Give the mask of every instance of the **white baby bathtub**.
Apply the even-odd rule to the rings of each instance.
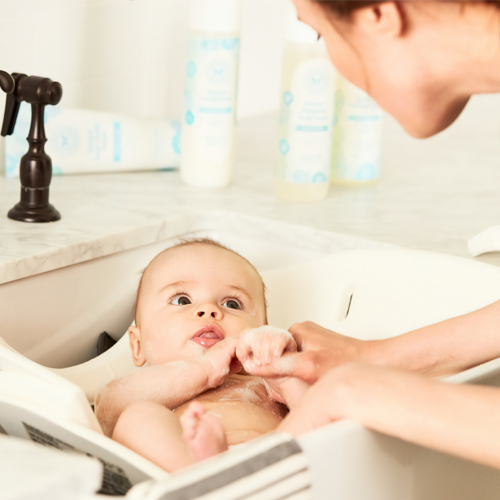
[[[88,361],[99,333],[105,330],[118,340],[128,326],[140,271],[157,252],[176,241],[171,239],[0,286],[0,304],[11,303],[10,309],[24,308],[25,314],[10,314],[6,309],[7,324],[0,355],[0,425],[7,433],[33,439],[36,432],[26,430],[38,426],[43,434],[63,432],[62,442],[73,441],[72,446],[92,454],[107,453],[107,462],[121,459],[119,466],[135,485],[150,476],[158,481],[137,486],[128,493],[135,498],[177,498],[178,489],[208,481],[215,473],[228,475],[231,465],[254,451],[235,450],[176,476],[175,481],[146,461],[102,436],[80,388],[90,401],[100,385],[132,368],[125,338],[100,357]],[[311,320],[341,333],[365,339],[388,337],[476,309],[500,299],[500,269],[470,260],[438,254],[395,248],[308,229],[245,218],[236,223],[227,215],[195,224],[190,220],[182,234],[215,237],[250,259],[261,271],[268,290],[270,324],[286,328],[296,322]],[[371,500],[490,499],[500,494],[500,472],[365,430],[354,422],[343,420],[297,439],[305,453],[286,458],[286,470],[303,471],[292,477],[300,486],[288,498]],[[473,382],[500,385],[500,363],[495,360],[451,378],[455,382]],[[237,498],[249,490],[239,478],[232,489],[225,486],[203,494],[208,498]],[[258,498],[283,498],[282,483]],[[269,445],[257,443],[260,447],[276,449],[274,441]],[[29,418],[35,425],[24,425]]]

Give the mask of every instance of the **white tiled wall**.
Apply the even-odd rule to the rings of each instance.
[[[0,69],[50,77],[64,85],[63,105],[121,112],[143,116],[166,116],[179,119],[182,113],[182,99],[187,32],[188,0],[0,0]],[[244,0],[240,68],[239,117],[243,117],[277,108],[283,32],[284,4],[289,0]],[[0,101],[3,108],[3,95]]]

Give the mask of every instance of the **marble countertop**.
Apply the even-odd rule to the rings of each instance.
[[[380,242],[468,257],[467,241],[477,233],[491,226],[500,224],[500,119],[485,124],[482,118],[487,110],[491,114],[491,99],[479,98],[451,129],[434,138],[423,141],[409,138],[391,118],[385,121],[382,174],[378,184],[361,187],[331,187],[328,197],[321,202],[293,203],[279,200],[274,196],[273,173],[276,138],[276,115],[267,115],[245,120],[239,124],[234,181],[229,188],[201,189],[182,185],[178,172],[150,172],[54,177],[51,186],[51,201],[62,214],[62,221],[49,224],[25,224],[0,216],[0,283],[17,279],[154,241],[168,220],[189,212],[222,209],[240,214],[258,216]],[[19,180],[0,178],[0,214],[5,214],[19,200]],[[490,253],[476,259],[500,266],[500,253]]]

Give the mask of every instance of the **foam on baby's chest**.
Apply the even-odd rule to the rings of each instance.
[[[265,404],[271,401],[261,380],[254,377],[233,376],[227,379],[221,386],[206,392],[198,397],[197,399],[216,401],[236,401],[250,403],[261,403]]]

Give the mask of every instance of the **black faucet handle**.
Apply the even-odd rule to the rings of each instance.
[[[16,100],[13,94],[8,94],[6,100],[6,102],[4,114],[4,118],[0,135],[3,136],[12,135],[14,131],[15,126],[21,103],[21,102]]]
[[[0,70],[0,87],[5,93],[9,94],[13,92],[15,88],[15,82],[12,76],[8,73],[4,71]]]
[[[12,135],[14,131],[15,126],[21,103],[23,99],[19,95],[19,87],[21,82],[27,75],[13,72],[12,76],[14,83],[14,88],[13,92],[8,94],[6,98],[4,117],[2,127],[0,134],[2,136]]]
[[[0,87],[7,93],[3,123],[1,131],[2,136],[10,135],[13,133],[19,110],[20,103],[16,98],[15,93],[17,81],[16,76],[18,74],[10,75],[10,74],[0,70]]]
[[[62,88],[61,84],[45,77],[31,76],[28,77],[23,74],[12,73],[16,84],[14,93],[17,99],[27,102],[31,104],[55,105],[59,103],[62,97]]]
[[[17,73],[13,73],[11,77],[14,83],[13,92],[7,95],[4,118],[0,135],[5,136],[13,134],[20,107],[22,101],[32,104],[44,105],[48,104],[55,105],[59,103],[62,97],[62,87],[59,82],[55,82],[48,78],[35,76],[28,77],[26,74]]]

